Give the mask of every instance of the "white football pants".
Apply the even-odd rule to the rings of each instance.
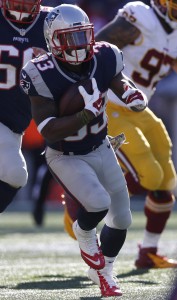
[[[17,188],[25,186],[26,185],[28,176],[26,163],[22,153],[21,150],[22,139],[22,135],[20,134],[15,133],[8,128],[4,124],[0,123],[0,180],[7,183],[13,187]]]
[[[130,202],[125,179],[109,141],[106,139],[104,143],[95,150],[85,155],[63,155],[62,152],[54,150],[48,147],[46,151],[46,160],[49,167],[58,181],[62,183],[65,188],[79,201],[88,212],[99,212],[108,209],[108,212],[105,218],[105,221],[108,226],[112,228],[122,229],[126,229],[130,226],[131,222]]]

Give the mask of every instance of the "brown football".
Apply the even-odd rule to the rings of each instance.
[[[60,117],[64,116],[68,116],[76,113],[84,109],[84,100],[82,96],[79,92],[79,91],[78,87],[81,85],[84,87],[87,92],[87,93],[91,94],[93,93],[92,86],[92,81],[89,79],[85,80],[83,80],[75,83],[70,86],[69,88],[60,99],[58,106],[59,111],[59,115]]]

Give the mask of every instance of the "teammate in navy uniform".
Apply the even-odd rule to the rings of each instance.
[[[78,213],[77,219],[73,225],[73,230],[79,244],[82,258],[90,267],[88,275],[101,289],[102,296],[122,296],[121,290],[112,276],[113,264],[125,241],[127,229],[131,223],[131,216],[128,192],[124,177],[113,150],[107,137],[107,117],[105,112],[107,91],[110,87],[131,109],[142,110],[146,107],[146,100],[141,91],[137,90],[133,83],[123,76],[122,71],[124,67],[122,53],[116,46],[106,43],[95,43],[93,25],[89,21],[88,16],[76,5],[62,4],[51,11],[46,18],[44,24],[44,34],[50,53],[44,55],[30,61],[21,71],[21,87],[31,100],[33,118],[47,143],[46,154],[46,161],[53,175],[59,183],[63,185],[66,191],[82,205]],[[88,94],[82,86],[78,88],[86,106],[82,111],[66,117],[59,117],[58,104],[62,96],[70,87],[74,83],[87,78],[92,79],[93,94]],[[99,245],[96,233],[96,226],[105,217],[105,224],[101,231],[100,237],[101,245]]]
[[[28,175],[25,160],[21,151],[21,144],[23,132],[27,127],[31,119],[30,101],[28,97],[22,93],[19,84],[19,77],[20,71],[23,65],[36,54],[46,48],[45,40],[42,31],[45,16],[49,10],[40,7],[40,0],[18,0],[18,2],[11,0],[2,0],[2,4],[0,12],[0,17],[1,21],[0,32],[1,39],[0,44],[0,66],[1,70],[0,75],[0,108],[0,192],[1,196],[0,203],[0,212],[3,212],[13,199],[18,190],[26,184]]]

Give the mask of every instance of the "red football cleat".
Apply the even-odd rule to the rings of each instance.
[[[157,254],[157,249],[156,247],[142,248],[139,245],[139,254],[137,259],[135,262],[135,266],[138,268],[177,268],[177,261],[168,258],[164,256]]]
[[[73,224],[73,231],[76,237],[79,244],[80,249],[81,253],[81,256],[88,266],[89,266],[94,269],[99,270],[105,267],[105,260],[103,255],[101,249],[98,244],[98,241],[96,233],[96,229],[95,229],[88,231],[84,231],[80,229],[78,224],[77,219]]]
[[[88,273],[88,277],[96,284],[100,287],[102,297],[117,297],[122,296],[122,293],[120,289],[112,275],[112,264],[108,265],[103,269],[98,271],[93,269],[89,269]]]

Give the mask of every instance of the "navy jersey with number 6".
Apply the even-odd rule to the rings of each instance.
[[[87,78],[95,78],[103,99],[102,103],[103,103],[99,116],[95,118],[88,124],[84,126],[77,132],[71,136],[52,144],[47,144],[52,148],[60,151],[69,152],[86,151],[90,149],[104,140],[107,133],[107,117],[105,112],[106,100],[106,94],[112,78],[123,70],[123,65],[122,52],[114,45],[107,43],[97,43],[94,48],[94,55],[89,64]],[[22,69],[21,76],[21,88],[30,96],[37,96],[39,95],[49,99],[56,102],[56,106],[62,96],[72,84],[84,78],[76,78],[77,75],[63,69],[61,62],[53,57],[51,53],[32,60]]]
[[[30,103],[29,99],[21,90],[19,86],[19,76],[21,68],[27,63],[27,61],[33,58],[33,51],[32,47],[42,48],[46,50],[46,45],[43,33],[43,22],[50,8],[45,7],[41,7],[41,11],[33,23],[29,25],[13,23],[4,18],[3,9],[0,10],[0,37],[1,35],[0,44],[0,122],[5,125],[13,131],[17,133],[22,133],[27,127],[31,119]]]

